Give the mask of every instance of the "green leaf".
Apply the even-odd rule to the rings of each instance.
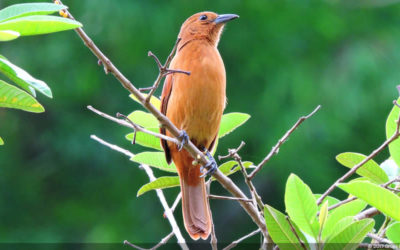
[[[16,87],[5,82],[0,79],[0,107],[13,108],[37,113],[44,112],[43,106],[39,103],[31,96],[27,93],[21,90]]]
[[[4,145],[4,142],[2,138],[0,136],[0,145]]]
[[[4,22],[0,22],[0,30],[11,30],[19,32],[21,36],[37,35],[41,34],[45,34],[68,30],[77,28],[82,26],[79,22],[66,18],[54,16],[32,15],[34,16],[29,16],[12,19],[8,21]]]
[[[27,3],[23,4],[17,4],[9,6],[1,10],[0,11],[0,22],[4,22],[4,21],[30,15],[44,15],[51,14],[55,12],[57,12],[62,9],[67,9],[67,7],[62,5],[50,3]]]
[[[291,174],[288,179],[286,184],[285,199],[286,210],[291,218],[301,230],[308,234],[316,239],[318,235],[319,229],[319,224],[316,216],[317,212],[317,207],[316,200],[311,190],[297,175]]]
[[[329,202],[327,201],[325,201],[322,206],[320,210],[319,219],[320,231],[320,233],[322,229],[323,230],[325,223],[327,219],[328,213],[328,206]]]
[[[367,178],[373,182],[378,184],[382,184],[388,182],[389,180],[388,176],[386,174],[377,163],[373,160],[369,160],[369,161],[365,163],[365,164],[355,172],[361,176],[362,176]],[[337,161],[343,165],[344,166],[350,168],[352,168],[366,158],[366,156],[362,154],[349,152],[345,152],[347,153],[342,153],[336,156]]]
[[[28,73],[24,70],[15,65],[9,61],[5,59],[0,57],[0,72],[1,72],[13,81],[24,89],[29,91],[31,87],[37,90],[47,96],[51,98],[52,98],[52,94],[51,90],[47,85],[46,83],[40,80],[34,78]],[[34,93],[33,91],[33,95],[35,96]]]
[[[395,133],[397,125],[396,122],[398,120],[400,112],[400,108],[395,105],[394,105],[387,119],[386,124],[386,135],[387,139],[389,138]],[[396,140],[389,144],[389,151],[391,156],[398,166],[400,166],[400,138],[397,138]],[[397,103],[400,103],[400,97],[397,101]]]
[[[366,181],[359,181],[346,184],[339,184],[338,187],[347,192],[353,195],[366,202],[370,205],[376,208],[380,211],[386,215],[391,217],[396,220],[400,221],[400,213],[398,208],[400,207],[400,197],[386,189],[370,182]]]
[[[341,219],[334,225],[333,226],[332,231],[331,229],[331,233],[328,237],[327,240],[329,240],[329,238],[333,238],[334,237],[339,233],[345,228],[347,227],[351,224],[355,222],[354,216],[348,216]],[[324,240],[325,242],[325,239]]]
[[[164,152],[143,152],[138,154],[137,154],[130,159],[132,161],[136,162],[140,164],[145,164],[159,169],[164,171],[176,173],[177,171],[175,166],[172,162],[169,166],[165,158]]]
[[[0,41],[8,41],[13,40],[19,37],[21,35],[18,32],[10,30],[0,30]]]
[[[265,204],[264,210],[264,214],[267,228],[270,235],[274,242],[278,245],[280,249],[302,249],[299,241],[293,232],[287,220],[285,215],[280,212],[272,207]]]
[[[390,158],[386,160],[380,165],[381,167],[385,172],[388,176],[390,181],[396,178],[400,175],[400,169],[391,157]]]
[[[325,224],[325,228],[322,231],[322,235],[321,235],[323,240],[327,239],[331,234],[336,232],[334,229],[337,223],[342,219],[349,216],[353,216],[352,217],[356,215],[364,209],[367,205],[364,201],[360,200],[355,200],[348,203],[342,205],[330,211],[327,219]]]
[[[387,238],[394,243],[399,244],[400,242],[400,222],[397,222],[392,224],[387,228],[386,233]]]
[[[240,170],[240,167],[236,161],[229,161],[224,163],[219,166],[219,169],[223,174],[228,176]],[[253,163],[249,161],[246,161],[242,163],[245,168],[249,168],[254,167]]]
[[[152,96],[150,100],[150,103],[154,105],[158,110],[160,110],[161,104],[161,100],[154,96]],[[138,99],[132,94],[130,94],[129,97],[135,101],[139,103],[140,103]],[[145,97],[149,96],[146,94],[145,94],[141,94]]]
[[[173,177],[167,176],[163,176],[165,177],[160,177],[153,181],[144,185],[139,189],[137,193],[137,197],[151,190],[168,188],[173,187],[179,186],[180,184],[179,177],[177,176]]]
[[[361,243],[366,236],[368,232],[372,231],[374,224],[374,219],[365,219],[363,220],[357,221],[344,228],[344,229],[328,240],[325,244],[324,249],[330,250],[331,249],[345,250],[349,249],[356,249],[359,243]]]
[[[162,151],[162,148],[160,144],[160,139],[152,135],[138,131],[136,135],[136,141],[135,139],[136,144],[138,144],[142,146],[147,147],[161,151]],[[134,133],[130,133],[126,135],[126,139],[130,141],[132,141],[134,136]],[[158,132],[158,129],[155,129],[149,128],[147,129],[154,132]]]
[[[133,122],[147,129],[150,128],[159,128],[159,123],[157,119],[151,114],[143,111],[137,110],[128,115],[128,118]]]
[[[222,116],[218,137],[221,138],[230,133],[238,127],[245,123],[250,117],[250,115],[243,113],[227,113]]]

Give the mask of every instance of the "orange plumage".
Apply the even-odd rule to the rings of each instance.
[[[217,47],[224,23],[239,16],[231,14],[221,15],[211,12],[201,12],[190,17],[183,23],[179,35],[181,39],[174,57],[170,65],[170,69],[179,69],[191,72],[190,76],[183,74],[176,74],[168,75],[164,83],[161,100],[162,99],[161,112],[167,116],[177,128],[186,131],[189,138],[200,150],[207,149],[211,151],[217,136],[223,111],[225,107],[226,99],[225,95],[226,83],[225,68]],[[180,178],[182,197],[182,208],[185,227],[190,236],[196,240],[200,238],[207,239],[211,231],[211,216],[205,186],[204,178],[200,178],[200,165],[192,165],[193,159],[189,153],[184,149],[180,151],[175,144],[162,140],[161,144],[164,149],[168,163],[172,160],[175,164]],[[161,127],[161,133],[171,136],[169,132]]]

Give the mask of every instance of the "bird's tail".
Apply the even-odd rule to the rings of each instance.
[[[207,196],[205,182],[204,178],[200,178],[200,165],[192,166],[193,159],[185,150],[181,150],[179,159],[173,159],[177,167],[180,178],[182,197],[182,205],[184,224],[187,231],[193,240],[197,240],[201,237],[204,240],[208,238],[211,232],[211,215]]]

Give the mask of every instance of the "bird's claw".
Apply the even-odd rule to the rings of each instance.
[[[208,175],[212,175],[218,168],[217,164],[214,158],[207,149],[205,153],[209,159],[209,163],[207,165],[203,166],[200,167],[200,170],[203,174],[199,177],[202,178]],[[204,172],[205,168],[207,171]]]
[[[180,139],[180,142],[178,146],[178,151],[181,151],[182,150],[184,145],[189,142],[189,137],[187,133],[185,132],[187,131],[181,130],[180,135],[179,134],[178,139]]]

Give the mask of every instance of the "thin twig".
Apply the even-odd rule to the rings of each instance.
[[[298,240],[302,247],[302,248],[306,250],[307,249],[304,243],[300,238],[295,229],[292,223],[291,222],[290,218],[287,216],[285,217],[289,224],[292,232],[293,232],[295,236]]]
[[[188,248],[184,239],[182,235],[174,217],[168,205],[162,190],[160,189],[156,189],[156,192],[161,203],[165,211],[166,211],[166,215],[172,228],[174,234],[176,235],[178,242],[182,249],[188,249]],[[95,140],[101,144],[110,148],[115,151],[122,153],[127,156],[131,158],[135,155],[129,151],[122,148],[116,145],[109,143],[94,135],[91,135],[91,139]],[[146,165],[142,164],[141,166],[142,166],[151,181],[153,181],[156,179],[150,167]]]
[[[174,212],[182,197],[182,193],[180,192],[176,198],[173,204],[170,209],[171,211],[172,214]],[[166,213],[164,210],[164,215],[162,216],[166,217]]]
[[[260,229],[258,229],[242,237],[237,240],[233,241],[233,242],[223,249],[224,250],[229,250],[235,247],[242,241],[253,236],[254,235],[260,232]]]
[[[333,205],[328,207],[328,211],[329,211],[345,204],[355,200],[359,198],[356,197],[355,196],[351,197],[347,199],[341,201]],[[319,216],[320,212],[319,210],[317,213],[317,216]]]
[[[174,232],[172,232],[163,238],[162,239],[158,244],[151,248],[150,249],[150,250],[154,250],[158,248],[167,243],[170,238],[174,235]],[[125,245],[128,245],[132,247],[133,248],[140,250],[149,250],[144,248],[143,248],[133,244],[126,240],[124,242]]]
[[[148,130],[134,123],[130,120],[129,119],[130,123],[124,119],[124,120],[116,118],[107,114],[96,109],[90,105],[87,108],[97,114],[107,119],[115,122],[123,126],[148,134],[152,135],[161,139],[175,143],[180,143],[177,139],[158,133],[151,131]]]
[[[218,156],[219,161],[220,160],[224,159],[231,158],[245,145],[245,142],[243,141],[241,141],[241,144],[235,149],[228,149],[228,154],[224,156]]]
[[[368,237],[375,240],[376,241],[380,243],[391,244],[392,244],[394,243],[389,240],[381,237],[380,237],[377,235],[372,233],[368,233],[367,236]]]
[[[361,220],[366,218],[370,218],[380,213],[380,211],[373,207],[372,207],[368,209],[363,211],[355,216],[354,215],[354,220]]]
[[[323,199],[327,196],[341,183],[353,174],[361,167],[366,163],[373,158],[389,145],[392,142],[398,138],[400,134],[400,115],[396,122],[397,126],[396,127],[395,133],[380,146],[376,149],[362,161],[353,167],[345,174],[331,185],[324,194],[323,193],[317,201],[318,206],[319,205],[321,204]]]
[[[298,120],[291,129],[288,130],[285,134],[272,149],[269,153],[257,166],[249,176],[250,180],[254,178],[254,177],[261,169],[274,155],[278,153],[279,149],[284,142],[287,141],[288,137],[306,120],[315,114],[321,107],[321,105],[318,105],[311,113],[305,116],[300,117]]]
[[[222,196],[209,194],[208,197],[212,199],[230,200],[236,201],[253,202],[251,199],[238,198],[234,197]]]

